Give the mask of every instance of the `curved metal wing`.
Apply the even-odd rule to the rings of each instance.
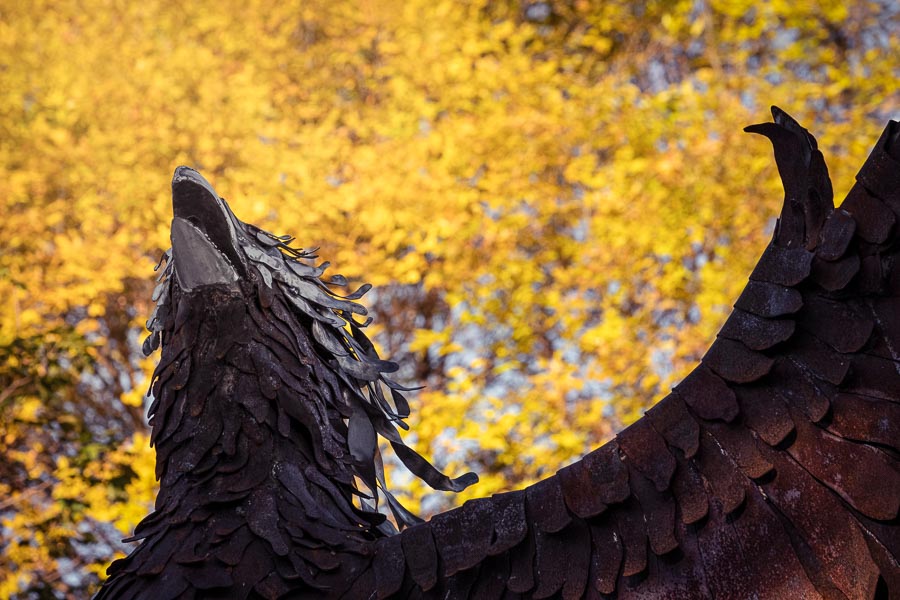
[[[377,597],[526,598],[873,598],[882,593],[900,597],[900,459],[900,182],[900,124],[891,121],[841,207],[835,210],[825,163],[813,137],[785,113],[773,107],[774,122],[747,128],[771,139],[786,192],[785,207],[775,233],[730,316],[699,366],[670,394],[610,442],[552,476],[524,490],[476,500],[376,543],[377,552],[355,590],[375,589]]]

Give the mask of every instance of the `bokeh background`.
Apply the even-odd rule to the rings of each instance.
[[[175,3],[154,0],[0,1],[0,598],[84,598],[96,588],[110,560],[128,549],[121,541],[153,504],[155,485],[145,417],[147,380],[156,359],[139,353],[157,258],[168,245],[170,176],[179,163],[201,169],[240,217],[315,248],[354,284],[373,282],[368,304],[378,318],[372,328],[383,353],[402,364],[401,381],[428,386],[413,397],[411,445],[453,474],[475,469],[482,482],[456,497],[431,492],[396,471],[391,478],[409,507],[426,515],[469,498],[523,485],[550,474],[631,422],[687,372],[712,340],[772,230],[783,197],[768,142],[742,133],[743,125],[769,120],[768,105],[779,104],[819,136],[840,200],[888,118],[900,118],[900,8],[892,1],[725,0],[494,2],[435,0],[262,2],[255,0]]]

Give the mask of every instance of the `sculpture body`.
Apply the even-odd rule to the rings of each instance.
[[[643,418],[579,461],[527,489],[475,500],[422,524],[385,496],[403,530],[394,534],[376,513],[352,497],[383,487],[375,434],[384,436],[411,470],[439,489],[460,490],[475,477],[446,478],[404,446],[393,426],[409,413],[400,387],[384,378],[393,365],[378,359],[354,317],[360,306],[329,294],[318,270],[303,263],[281,240],[238,221],[200,175],[180,167],[174,181],[173,259],[167,264],[147,351],[161,341],[163,353],[153,384],[152,423],[161,487],[155,511],[135,531],[145,541],[127,558],[114,564],[98,598],[410,598],[900,598],[900,167],[900,124],[891,121],[839,210],[834,208],[826,166],[812,136],[784,113],[774,108],[775,122],[747,128],[771,138],[787,196],[774,236],[724,327],[698,367]]]

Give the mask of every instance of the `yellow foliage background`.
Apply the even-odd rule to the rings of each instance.
[[[396,472],[393,480],[410,508],[428,514],[469,498],[523,485],[548,475],[637,418],[698,360],[723,320],[772,230],[782,196],[768,144],[741,133],[743,125],[768,120],[768,104],[783,106],[818,135],[840,197],[889,117],[898,118],[900,16],[893,2],[741,0],[490,2],[441,0],[261,2],[253,0],[182,3],[113,0],[0,2],[0,598],[78,598],[90,593],[154,498],[153,453],[148,447],[143,394],[155,359],[140,356],[143,320],[148,316],[153,264],[168,243],[170,173],[180,163],[200,168],[243,220],[299,237],[352,281],[375,283],[370,299],[379,346],[402,365],[402,380],[429,386],[415,396],[410,443],[453,474],[474,468],[482,482],[455,498],[434,494]]]

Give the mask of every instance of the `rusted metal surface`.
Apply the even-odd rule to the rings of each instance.
[[[771,138],[786,191],[786,205],[772,242],[703,363],[644,418],[578,462],[525,490],[479,499],[422,524],[387,497],[400,520],[414,525],[397,534],[388,530],[375,512],[353,507],[354,480],[378,489],[382,477],[375,436],[401,444],[392,422],[409,414],[400,387],[384,378],[393,365],[377,358],[354,317],[362,308],[329,292],[320,270],[294,259],[308,256],[286,246],[286,241],[237,221],[208,185],[187,171],[175,172],[175,258],[167,264],[146,350],[164,347],[153,385],[156,400],[151,410],[161,487],[156,509],[135,532],[143,542],[129,557],[114,564],[99,598],[550,598],[900,598],[900,230],[900,124],[891,122],[858,176],[844,209],[835,210],[824,161],[811,134],[776,108],[774,122],[747,129]],[[411,469],[437,487],[460,489],[473,478],[448,479],[401,446],[397,453]],[[178,246],[194,248],[202,260],[191,265]],[[179,195],[208,205],[192,210],[179,205]],[[382,380],[398,393],[390,403],[383,393]]]

